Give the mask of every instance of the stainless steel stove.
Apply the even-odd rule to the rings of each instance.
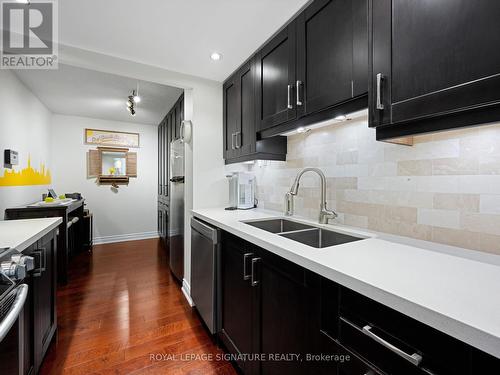
[[[34,268],[34,258],[26,256],[14,249],[0,249],[0,374],[5,375],[17,375],[25,373],[23,363],[24,365],[24,307],[28,294],[28,286],[22,282],[26,276],[28,271]]]

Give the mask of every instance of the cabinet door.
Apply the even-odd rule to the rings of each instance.
[[[170,194],[169,186],[170,188],[170,144],[172,136],[172,116],[170,116],[165,124],[165,135],[164,133],[165,141],[164,153],[165,155],[165,161],[163,165],[165,177],[165,197],[168,197]]]
[[[253,312],[255,293],[256,288],[252,287],[250,278],[244,275],[250,275],[252,257],[254,252],[251,246],[244,241],[225,234],[224,235],[221,254],[221,276],[222,280],[221,285],[222,294],[221,307],[221,328],[220,337],[230,353],[235,354],[244,354],[255,353],[254,346],[254,332],[255,324],[252,322],[255,317]],[[237,361],[237,364],[245,374],[253,374],[257,363],[249,361]]]
[[[281,354],[285,355],[291,353],[304,355],[312,350],[308,334],[308,319],[313,318],[308,315],[309,298],[314,292],[307,289],[305,283],[305,270],[301,267],[296,265],[268,252],[263,251],[258,262],[257,277],[259,296],[259,321],[260,347],[259,352],[266,354]],[[303,374],[308,373],[306,366],[310,364],[299,360],[285,361],[268,360],[260,362],[261,374]]]
[[[162,158],[161,152],[162,146],[162,121],[158,127],[158,140],[157,138],[158,146],[158,188],[157,192],[159,196],[162,195],[162,182],[161,184],[162,178],[162,166],[161,168]]]
[[[180,116],[180,101],[178,101],[175,106],[174,109],[174,126],[173,124],[174,132],[174,139],[178,139],[180,136],[180,121],[181,123]]]
[[[299,17],[298,26],[298,73],[296,85],[297,89],[294,102],[297,106],[300,115],[309,114],[353,98],[352,83],[353,59],[353,26],[352,21],[353,5],[351,0],[319,0],[310,5]]]
[[[296,25],[293,21],[257,53],[256,85],[257,91],[256,116],[259,130],[266,129],[278,125],[296,118],[296,108],[294,98],[295,93],[296,31]]]
[[[247,155],[255,151],[256,141],[255,118],[255,65],[253,60],[244,65],[238,72],[239,98],[239,104],[240,116],[239,127],[236,132],[236,140],[235,140],[238,153],[238,156]]]
[[[352,16],[353,38],[352,82],[352,92],[354,98],[362,95],[366,95],[368,90],[368,0],[352,0]]]
[[[56,238],[54,232],[39,241],[37,247],[41,254],[40,259],[42,263],[43,269],[38,275],[33,277],[33,289],[34,299],[33,310],[34,320],[33,327],[35,367],[37,371],[41,364],[50,343],[55,333],[57,326],[56,297],[56,269]]]
[[[241,119],[239,103],[239,93],[237,81],[237,75],[234,75],[223,84],[223,115],[224,137],[224,158],[229,159],[235,157],[236,153],[236,142],[235,144],[236,132],[241,128],[240,121]]]
[[[24,325],[23,329],[24,331],[24,350],[23,355],[24,367],[24,371],[23,375],[30,375],[34,374],[35,363],[34,354],[34,341],[33,337],[34,321],[34,310],[33,312],[34,305],[33,282],[33,277],[30,273],[23,281],[24,284],[28,285],[28,295],[23,309]],[[27,255],[32,251],[32,247],[24,251]]]
[[[371,91],[372,101],[370,118],[372,127],[389,122],[393,124],[407,122],[472,110],[484,106],[498,107],[500,100],[500,49],[493,47],[500,45],[500,2],[492,0],[474,1],[462,0],[436,1],[387,0],[371,0],[372,24],[370,28],[372,42]],[[377,74],[382,76],[382,88],[377,90]],[[382,106],[376,106],[376,98],[382,96]],[[390,114],[390,121],[386,118]]]

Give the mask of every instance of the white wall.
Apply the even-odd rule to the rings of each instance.
[[[97,243],[140,238],[149,238],[157,236],[157,130],[155,126],[61,115],[54,114],[52,120],[52,138],[51,147],[53,171],[54,189],[59,194],[74,192],[80,192],[86,200],[88,207],[94,214],[94,237]],[[114,192],[109,185],[98,185],[95,178],[87,179],[87,153],[89,149],[95,149],[95,146],[84,144],[84,128],[90,128],[136,132],[140,134],[140,148],[129,150],[137,153],[137,163],[138,177],[130,179],[129,185],[120,185],[118,191]]]
[[[50,129],[51,113],[10,70],[0,70],[0,177],[5,173],[3,149],[12,149],[19,152],[19,165],[13,168],[17,170],[27,167],[28,155],[31,155],[31,165],[38,169],[41,163],[52,170],[50,160]],[[3,220],[5,208],[30,203],[40,199],[43,192],[47,191],[48,186],[40,185],[30,186],[0,187],[0,220]]]

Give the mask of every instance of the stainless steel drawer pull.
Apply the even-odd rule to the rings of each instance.
[[[287,88],[287,108],[289,109],[293,109],[293,105],[291,103],[291,95],[292,85],[288,85]]]
[[[374,340],[393,352],[406,360],[416,366],[419,366],[422,360],[422,356],[417,353],[409,354],[398,348],[377,335],[371,331],[373,328],[369,325],[365,325],[362,330],[363,333]]]
[[[251,270],[251,286],[253,287],[258,285],[259,284],[259,280],[256,280],[255,273],[255,265],[262,259],[260,258],[254,258],[252,259]]]
[[[296,102],[297,106],[302,106],[303,104],[303,103],[300,99],[300,89],[302,86],[302,81],[298,80],[296,82]]]
[[[381,94],[382,86],[382,82],[384,79],[384,77],[381,72],[376,75],[376,109],[379,110],[383,110],[384,108],[384,106],[382,102],[382,92]]]
[[[423,358],[422,356],[417,353],[409,354],[398,348],[384,339],[378,336],[372,332],[372,328],[370,325],[366,325],[362,328],[359,327],[345,318],[341,316],[340,320],[355,329],[361,332],[372,339],[391,351],[400,356],[409,362],[416,366],[419,366]]]
[[[245,253],[243,257],[243,280],[249,280],[251,277],[252,276],[246,273],[247,267],[247,259],[252,256],[253,256],[253,253]]]

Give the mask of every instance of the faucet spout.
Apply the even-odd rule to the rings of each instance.
[[[294,209],[294,198],[298,193],[299,186],[302,175],[307,172],[315,172],[320,178],[320,206],[319,223],[324,224],[328,223],[328,220],[336,218],[338,216],[334,211],[327,208],[326,195],[326,178],[324,174],[320,169],[316,168],[305,168],[298,173],[289,191],[285,195],[285,215],[289,216],[293,215]]]

